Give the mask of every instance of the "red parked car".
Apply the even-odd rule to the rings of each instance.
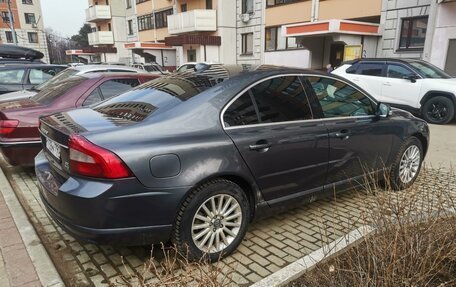
[[[0,149],[6,159],[11,165],[32,166],[34,162],[34,158],[41,149],[41,142],[38,128],[40,116],[88,105],[94,104],[103,100],[122,93],[134,87],[158,77],[158,75],[131,73],[96,73],[77,76],[73,76],[46,89],[29,99],[4,102],[0,103]]]

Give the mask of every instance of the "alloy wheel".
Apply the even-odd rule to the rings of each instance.
[[[419,169],[421,158],[420,149],[415,145],[410,145],[406,150],[402,156],[399,167],[399,175],[402,183],[407,184],[413,180],[417,174]]]
[[[448,116],[448,109],[446,105],[444,103],[440,102],[434,102],[436,103],[432,103],[427,112],[428,117],[434,120],[435,121],[440,121],[444,119]]]
[[[222,251],[227,247],[235,240],[239,233],[243,217],[241,207],[238,201],[233,197],[227,194],[218,194],[207,199],[198,209],[193,219],[191,229],[193,242],[200,250],[206,253],[216,253]]]

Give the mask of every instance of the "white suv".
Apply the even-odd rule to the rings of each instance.
[[[333,71],[332,73],[348,79],[352,81],[364,89],[381,102],[388,103],[395,107],[407,110],[416,115],[422,116],[427,122],[435,124],[445,124],[450,122],[455,118],[456,95],[456,80],[438,68],[424,61],[407,59],[360,59],[345,63],[341,66]]]

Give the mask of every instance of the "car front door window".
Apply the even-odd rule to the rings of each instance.
[[[325,118],[360,116],[370,116],[375,114],[375,106],[371,99],[350,85],[340,81],[331,78],[319,77],[307,77],[319,101]]]
[[[416,76],[416,74],[410,70],[403,66],[394,64],[389,64],[387,67],[387,77],[390,78],[402,79],[406,79],[411,76]]]

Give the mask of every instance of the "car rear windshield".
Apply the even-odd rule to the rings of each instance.
[[[128,119],[136,121],[140,121],[147,117],[153,113],[162,112],[177,105],[182,102],[187,100],[195,96],[216,84],[213,80],[205,76],[192,75],[188,77],[177,77],[173,76],[163,77],[153,80],[137,87],[130,91],[105,101],[94,107],[94,109],[109,116]]]
[[[425,78],[442,79],[446,79],[451,78],[451,76],[447,74],[442,70],[428,63],[423,62],[419,61],[410,61],[409,63],[415,70],[417,72],[423,77]]]
[[[39,93],[32,97],[32,100],[45,105],[52,103],[56,99],[62,95],[68,90],[78,85],[87,79],[79,76],[74,76],[58,83],[49,86],[45,89],[40,91]]]
[[[48,87],[50,87],[55,83],[62,81],[78,73],[78,70],[69,68],[59,73],[55,76],[47,81],[39,85],[34,87],[34,90],[39,91],[43,90]]]

